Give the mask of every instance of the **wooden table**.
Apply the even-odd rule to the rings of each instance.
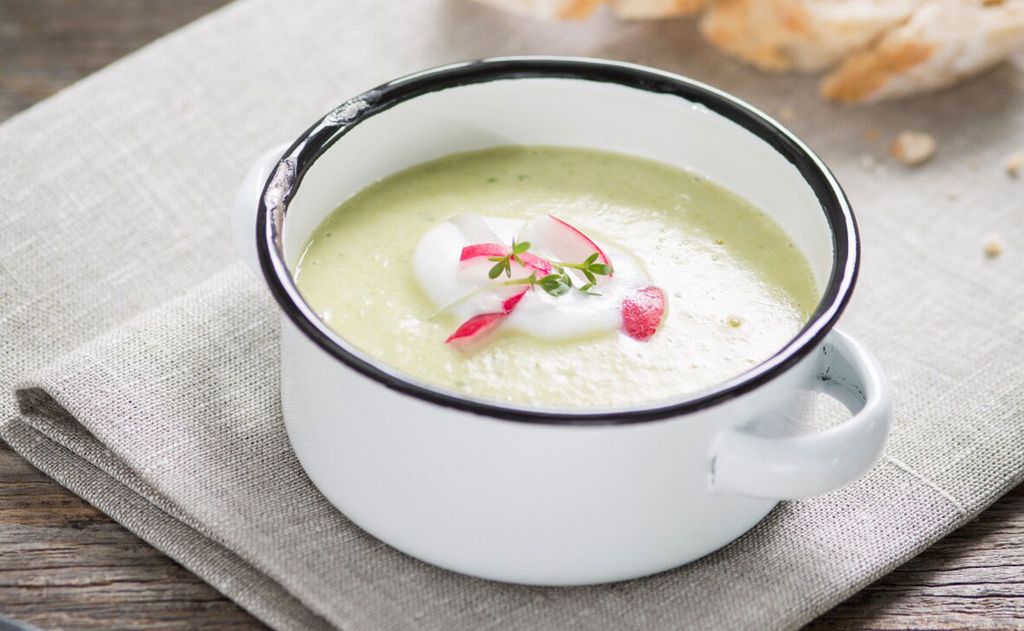
[[[262,629],[263,625],[187,571],[27,464],[7,447],[0,444],[0,612],[47,629],[172,629],[197,628]],[[995,504],[978,519],[816,621],[810,629],[1024,629],[1024,485]],[[227,0],[0,0],[0,121],[117,58],[225,3]]]

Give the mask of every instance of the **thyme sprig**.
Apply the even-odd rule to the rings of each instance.
[[[503,272],[507,277],[511,277],[511,262],[512,260],[525,267],[520,255],[528,251],[531,246],[529,241],[517,242],[513,239],[511,251],[506,256],[489,257],[489,260],[496,263],[489,271],[489,279],[497,279]]]
[[[594,252],[586,259],[582,263],[576,264],[561,262],[552,263],[555,268],[560,270],[564,275],[564,268],[569,268],[579,270],[584,276],[588,282],[579,288],[583,293],[593,293],[588,291],[597,284],[596,276],[607,276],[612,274],[612,266],[605,264],[596,262],[600,255],[599,252]]]
[[[504,281],[502,285],[528,285],[532,288],[539,287],[547,293],[556,297],[563,295],[574,288],[588,295],[601,295],[593,290],[597,283],[597,276],[610,276],[613,270],[611,266],[597,261],[600,256],[600,252],[594,252],[581,263],[572,263],[560,261],[554,261],[535,255],[548,263],[554,271],[542,277],[538,278],[535,272],[524,278]],[[530,250],[531,243],[527,241],[519,242],[513,240],[510,254],[488,258],[496,264],[489,270],[488,277],[493,280],[504,274],[511,279],[511,262],[513,261],[526,268],[521,256]],[[567,269],[576,270],[583,274],[587,282],[581,286],[575,287],[572,278]]]

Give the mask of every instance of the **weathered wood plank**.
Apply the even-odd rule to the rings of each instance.
[[[0,121],[118,58],[224,4],[228,0],[0,0]]]
[[[1024,489],[1019,487],[991,507],[976,520],[956,531],[919,556],[839,606],[808,627],[812,631],[866,629],[978,629],[1024,629]]]
[[[4,445],[0,444],[0,609],[5,615],[49,629],[184,629],[207,628],[247,630],[264,629],[260,623],[195,576],[39,472]]]

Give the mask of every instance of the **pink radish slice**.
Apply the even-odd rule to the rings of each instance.
[[[599,246],[579,230],[566,222],[552,215],[535,219],[533,228],[536,235],[535,239],[554,254],[561,261],[571,263],[578,263],[583,261],[595,252],[599,253],[596,261],[611,266],[611,262]]]
[[[479,243],[465,246],[461,252],[460,261],[464,261],[478,257],[487,257],[504,256],[508,254],[511,247],[496,243]]]
[[[529,289],[523,289],[514,295],[504,300],[502,304],[504,311],[506,315],[513,310],[527,293]]]
[[[506,312],[480,314],[472,317],[461,324],[452,335],[445,342],[463,349],[473,345],[492,331],[508,316]]]
[[[660,323],[665,310],[665,297],[663,292],[659,287],[647,286],[637,290],[623,301],[622,308],[622,321],[623,331],[630,337],[639,341],[645,341],[654,335]]]
[[[445,341],[465,351],[473,347],[497,327],[519,303],[530,289],[524,288],[515,294],[504,300],[502,304],[503,311],[479,314],[470,318],[464,322]]]
[[[481,243],[463,247],[460,257],[460,262],[470,261],[478,258],[505,257],[511,252],[511,247],[495,243]],[[531,253],[527,252],[519,255],[526,267],[543,275],[551,273],[551,266],[546,260]]]
[[[497,243],[479,243],[465,246],[461,252],[460,261],[465,261],[477,257],[485,257],[504,256],[508,254],[511,248],[507,246]]]

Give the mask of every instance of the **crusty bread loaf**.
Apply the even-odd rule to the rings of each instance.
[[[693,14],[703,8],[706,0],[477,0],[483,3],[517,13],[543,19],[582,19],[588,17],[599,4],[610,3],[614,12],[621,17],[629,19],[651,19]]]
[[[615,13],[621,17],[629,19],[651,19],[684,15],[689,15],[697,12],[705,6],[705,0],[610,0]]]
[[[587,17],[598,5],[608,2],[620,17],[645,19],[694,13],[706,7],[700,23],[702,35],[720,49],[763,70],[815,72],[835,68],[824,80],[820,91],[825,98],[845,102],[869,102],[945,87],[988,68],[1024,46],[1024,0],[477,0],[541,18]]]
[[[922,1],[918,0],[720,0],[713,3],[701,21],[701,33],[715,46],[763,70],[776,71],[817,71],[832,66],[850,53],[867,45],[887,29],[907,19]]]
[[[591,14],[597,5],[601,4],[604,0],[477,0],[483,3],[515,13],[542,19],[584,19]]]
[[[886,32],[882,38],[871,46],[853,54],[824,80],[821,93],[827,98],[845,102],[870,102],[948,86],[961,79],[989,68],[1020,48],[1024,38],[1024,2],[979,3],[977,2],[931,2],[921,7],[905,22]]]

